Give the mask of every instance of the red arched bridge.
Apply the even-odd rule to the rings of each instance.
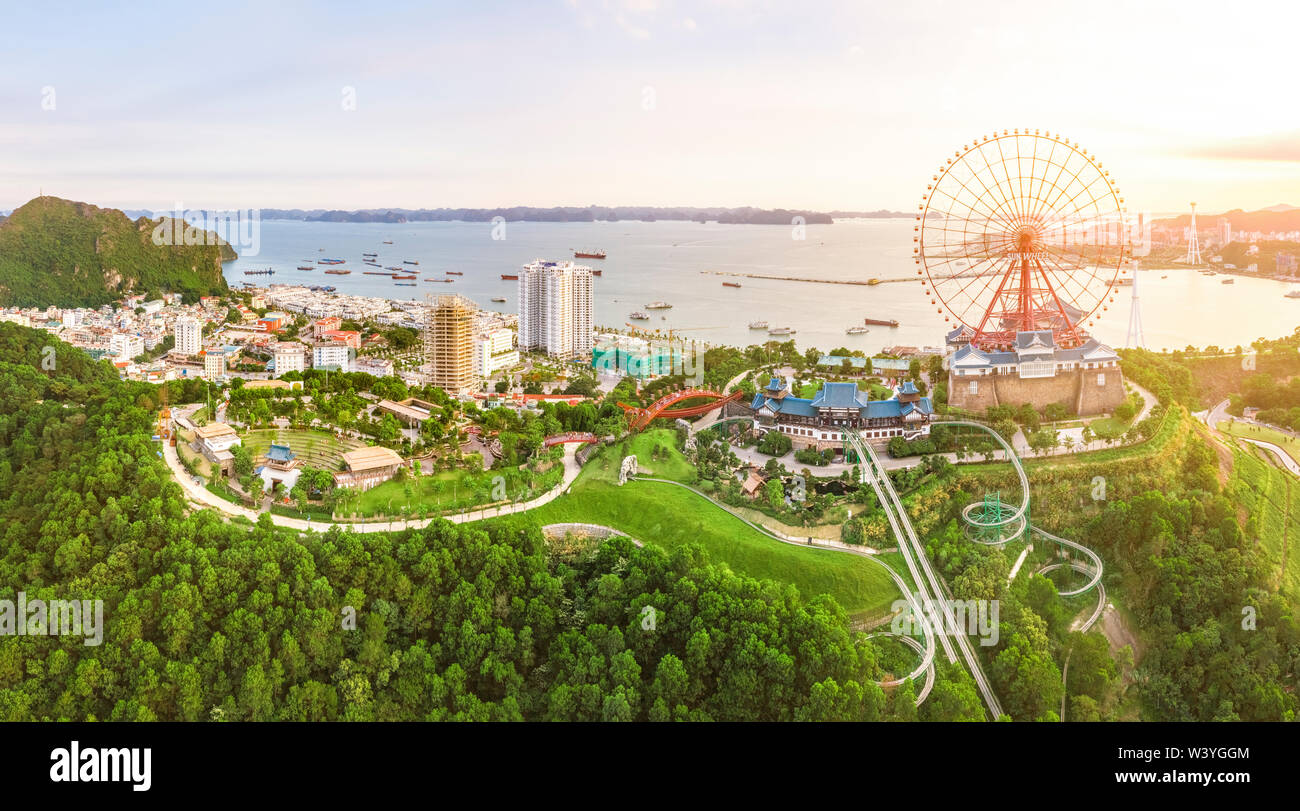
[[[626,413],[631,430],[640,431],[647,427],[653,420],[661,417],[671,419],[698,416],[721,407],[730,402],[740,400],[744,395],[744,391],[738,390],[726,395],[710,390],[690,388],[672,392],[662,397],[646,408],[619,403]],[[672,408],[675,404],[695,399],[709,399],[707,403],[680,408]]]
[[[544,438],[543,447],[548,448],[558,445],[568,443],[591,443],[597,441],[597,437],[593,433],[585,432],[569,432]]]

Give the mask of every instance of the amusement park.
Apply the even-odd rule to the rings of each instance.
[[[924,706],[940,668],[965,670],[989,719],[1008,714],[986,670],[989,662],[962,624],[963,607],[933,556],[936,533],[1007,558],[1012,585],[1019,570],[1048,578],[1075,616],[1070,632],[1088,632],[1108,607],[1100,554],[1032,522],[1031,476],[1020,457],[1040,453],[1038,416],[1085,428],[1077,453],[1110,441],[1088,437],[1087,419],[1113,420],[1117,409],[1131,403],[1129,440],[1150,429],[1153,397],[1123,379],[1118,354],[1089,331],[1117,303],[1116,287],[1134,271],[1123,197],[1098,158],[1062,135],[1016,130],[979,138],[954,152],[929,179],[915,221],[912,251],[919,292],[945,319],[944,352],[921,363],[877,359],[878,374],[853,373],[853,363],[818,366],[789,346],[755,354],[710,347],[693,369],[704,374],[623,379],[612,391],[453,400],[433,388],[382,384],[354,392],[342,374],[283,387],[246,387],[207,407],[165,411],[157,429],[166,439],[166,456],[194,500],[250,519],[265,509],[279,526],[318,531],[337,525],[364,533],[425,526],[440,518],[463,524],[527,512],[553,537],[592,534],[701,546],[716,558],[760,575],[777,573],[804,589],[830,589],[865,627],[889,664],[876,683],[889,693],[914,682],[909,701]],[[926,493],[952,493],[919,517],[911,502]],[[907,634],[881,628],[909,617]],[[977,474],[955,473],[982,455]]]

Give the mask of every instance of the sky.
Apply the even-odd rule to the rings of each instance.
[[[6,10],[0,42],[0,210],[44,193],[121,208],[308,208],[680,205],[914,211],[931,176],[954,150],[993,130],[1022,127],[1062,133],[1102,159],[1135,211],[1173,212],[1196,200],[1202,213],[1300,202],[1300,117],[1295,40],[1300,7],[1280,3],[1108,2],[769,2],[765,0],[551,0],[439,3],[385,2],[68,3],[56,13],[38,2]]]

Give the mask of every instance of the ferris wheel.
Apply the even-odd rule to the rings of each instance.
[[[932,305],[956,328],[965,327],[973,345],[993,349],[1011,347],[1020,331],[1051,330],[1059,347],[1075,347],[1087,340],[1088,330],[1115,300],[1116,282],[1127,271],[1126,258],[1131,257],[1124,199],[1100,161],[1063,136],[1026,129],[985,136],[953,152],[928,185],[917,215],[914,256],[922,286]]]

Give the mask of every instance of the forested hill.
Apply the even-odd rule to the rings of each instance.
[[[97,306],[115,301],[131,291],[155,296],[165,292],[180,292],[187,300],[227,290],[220,262],[235,257],[231,248],[213,237],[200,244],[184,245],[183,231],[176,245],[154,245],[153,233],[163,220],[131,220],[122,212],[48,196],[36,198],[13,212],[0,226],[0,306]]]
[[[338,531],[302,537],[263,518],[255,525],[225,522],[212,510],[191,512],[149,437],[159,393],[154,385],[116,380],[109,367],[37,330],[0,324],[0,599],[104,600],[102,645],[84,645],[81,637],[24,635],[0,643],[0,720],[864,720],[917,718],[910,684],[886,696],[874,682],[884,671],[871,644],[850,629],[845,612],[827,596],[805,599],[792,587],[752,579],[709,564],[697,548],[636,549],[624,538],[560,559],[525,514],[484,526],[437,521],[424,530],[360,534]],[[920,711],[922,718],[979,718],[982,709],[969,676],[944,679]],[[170,401],[179,402],[184,384],[176,381]],[[55,346],[54,370],[41,362]]]

